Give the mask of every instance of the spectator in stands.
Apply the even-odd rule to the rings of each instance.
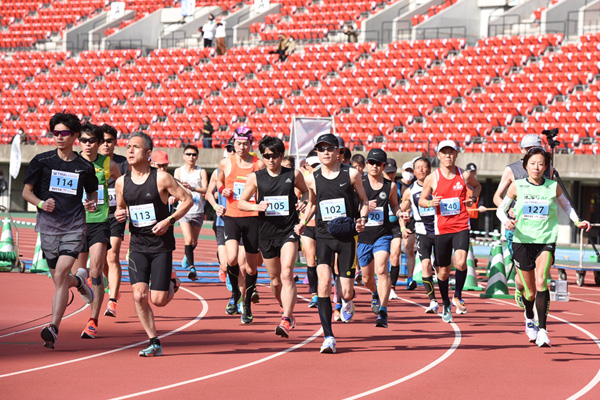
[[[292,37],[294,36],[290,36],[288,39],[287,45],[285,51],[286,60],[296,49],[296,43],[294,38]]]
[[[212,148],[212,136],[214,132],[214,129],[208,116],[204,116],[203,119],[204,125],[202,130],[203,142],[203,148]]]
[[[216,41],[216,55],[226,55],[226,21],[222,20],[219,20],[216,25],[215,37]]]
[[[202,26],[201,30],[203,35],[204,45],[205,48],[212,47],[212,42],[215,36],[215,32],[216,28],[215,19],[213,14],[209,14],[207,22]]]
[[[342,31],[348,38],[348,43],[356,43],[358,40],[358,32],[353,28],[355,27],[351,24],[344,26],[343,31]]]
[[[278,46],[276,51],[271,52],[271,54],[279,54],[279,61],[282,62],[286,60],[290,54],[291,54],[295,51],[296,45],[294,40],[291,36],[288,38],[283,34],[279,34],[279,41]]]

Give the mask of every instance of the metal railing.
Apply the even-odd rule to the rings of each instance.
[[[416,34],[415,40],[437,39],[460,38],[466,38],[467,34],[467,30],[466,26],[450,26],[448,27],[443,27],[421,28],[416,27]]]

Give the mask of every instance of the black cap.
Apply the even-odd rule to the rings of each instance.
[[[368,162],[369,160],[376,161],[382,163],[386,163],[387,161],[387,155],[385,151],[381,149],[377,149],[375,148],[370,150],[366,158]]]
[[[225,147],[226,149],[229,148],[229,147],[234,148],[234,140],[232,136],[228,141]]]
[[[396,172],[397,172],[397,165],[396,160],[392,158],[388,158],[387,161],[387,165],[384,170],[385,173]]]
[[[315,144],[315,147],[319,145],[321,143],[325,143],[330,144],[330,145],[339,147],[338,137],[330,133],[326,133],[328,134],[323,134],[319,136]]]
[[[477,171],[477,166],[473,163],[469,163],[468,165],[467,163],[466,170],[469,171]]]
[[[340,149],[345,148],[345,143],[342,137],[338,136],[337,138],[338,142],[338,146]]]

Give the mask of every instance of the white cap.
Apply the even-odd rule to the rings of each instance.
[[[414,169],[413,162],[411,161],[406,161],[402,166],[402,170],[406,170],[409,169],[413,170]]]
[[[457,151],[458,150],[457,146],[454,141],[450,140],[444,140],[440,142],[439,143],[437,147],[437,152],[441,151],[443,148],[448,147],[449,147]]]
[[[532,147],[542,147],[542,141],[541,139],[538,135],[534,134],[526,134],[522,139],[519,146],[522,149]]]
[[[318,157],[319,156],[314,156],[306,158],[306,162],[309,166],[313,166],[313,165],[321,163]]]

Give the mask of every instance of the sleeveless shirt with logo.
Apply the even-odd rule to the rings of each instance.
[[[231,217],[247,217],[258,216],[258,212],[252,211],[248,212],[240,211],[237,206],[237,204],[244,189],[247,177],[251,173],[259,170],[259,159],[253,156],[252,157],[252,165],[248,168],[241,168],[237,163],[237,159],[235,156],[230,158],[231,162],[231,170],[229,175],[225,179],[225,188],[233,190],[233,194],[227,199],[227,206],[225,215]],[[255,195],[253,195],[250,200],[251,203],[255,203]]]
[[[436,189],[433,194],[435,196],[442,196],[440,205],[436,207],[435,220],[435,234],[444,234],[455,233],[470,229],[470,220],[464,202],[467,197],[467,186],[464,179],[462,170],[458,167],[455,167],[455,176],[451,179],[446,179],[438,168],[435,173],[437,184]]]

